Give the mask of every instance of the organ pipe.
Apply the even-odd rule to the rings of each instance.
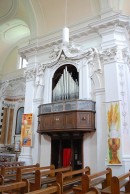
[[[72,74],[73,73],[69,73],[67,70],[67,67],[65,67],[65,68],[62,75],[61,76],[53,90],[53,101],[66,100],[70,99],[74,99],[78,98],[79,89],[78,82],[78,81],[73,79]]]

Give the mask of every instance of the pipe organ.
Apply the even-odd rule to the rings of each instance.
[[[51,161],[57,168],[63,166],[64,166],[65,156],[64,152],[66,148],[70,150],[74,154],[71,154],[70,161],[73,169],[81,169],[83,166],[83,137],[84,133],[89,132],[95,132],[95,102],[90,100],[79,99],[79,75],[76,67],[70,64],[68,64],[59,67],[55,72],[52,81],[52,102],[47,104],[41,104],[38,108],[38,127],[37,132],[44,135],[45,134],[51,136]]]
[[[78,80],[76,79],[74,80],[72,76],[72,73],[68,72],[67,67],[67,65],[64,70],[53,90],[52,100],[53,102],[56,101],[65,100],[74,99],[78,99],[79,95],[79,89]]]

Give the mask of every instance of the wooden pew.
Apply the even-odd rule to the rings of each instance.
[[[64,190],[68,190],[69,192],[69,189],[71,193],[72,189],[72,185],[73,185],[80,182],[81,181],[81,177],[83,173],[88,174],[90,174],[90,169],[89,167],[85,167],[87,168],[72,171],[70,172],[63,173],[61,172],[56,175],[56,182],[59,183],[59,184],[61,188],[61,194],[65,193],[64,192]]]
[[[8,193],[9,192],[10,193],[15,192],[19,192],[21,194],[28,193],[29,191],[29,182],[27,180],[23,180],[23,181],[12,183],[11,183],[4,185],[5,184],[1,185],[0,186],[0,193],[7,192]]]
[[[29,180],[30,179],[34,179],[35,178],[35,174],[36,170],[41,170],[45,171],[54,170],[55,168],[55,166],[53,165],[49,165],[51,166],[43,166],[45,167],[36,166],[25,168],[17,168],[16,181],[22,181],[23,177],[25,180],[25,178]]]
[[[54,194],[58,193],[56,194],[61,194],[61,190],[59,185],[57,184],[56,183],[55,185],[45,188],[34,191],[28,192],[28,194],[49,194],[56,193]]]
[[[111,168],[107,168],[106,170],[98,172],[99,173],[95,173],[90,175],[82,175],[82,178],[81,185],[73,187],[73,190],[75,194],[86,194],[84,193],[88,192],[89,188],[95,186],[100,185],[98,184],[102,184],[102,188],[104,188],[110,186],[112,176],[112,172]],[[105,174],[106,178],[103,177]]]
[[[71,171],[72,169],[72,167],[71,166],[67,166],[69,167],[60,168],[48,171],[43,171],[42,169],[40,170],[41,169],[36,170],[35,175],[35,179],[32,181],[31,179],[30,184],[30,191],[32,191],[39,190],[43,184],[44,185],[47,184],[47,185],[55,182],[56,180],[56,174],[59,172],[64,172]]]
[[[38,163],[34,165],[22,166],[14,166],[10,167],[2,166],[1,169],[1,174],[4,178],[4,183],[11,182],[20,181],[23,179],[18,180],[20,179],[17,180],[17,169],[30,169],[39,167],[40,166]]]
[[[111,179],[111,186],[110,186],[106,188],[101,191],[101,194],[121,194],[122,192],[120,191],[122,187],[123,188],[124,187],[125,188],[125,192],[123,192],[124,193],[130,194],[130,170],[129,172],[117,177],[115,176],[114,175]]]

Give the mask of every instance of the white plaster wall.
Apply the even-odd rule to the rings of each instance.
[[[33,141],[32,150],[32,154],[33,164],[40,163],[41,151],[41,136],[38,132],[37,134],[38,124],[38,106],[43,103],[42,102],[41,100],[33,100],[33,104],[34,102],[33,107]]]
[[[50,165],[51,161],[51,140],[49,136],[45,135],[41,135],[41,144],[40,159],[40,165],[42,166],[46,166]]]
[[[106,94],[106,102],[116,101],[120,100],[119,97],[119,88],[118,84],[117,69],[117,65],[114,63],[110,63],[112,64],[105,64],[104,69],[105,84],[105,88],[107,88],[106,92],[105,90]]]
[[[107,135],[106,118],[106,111],[105,106],[106,108],[105,99],[105,90],[103,89],[99,89],[98,91],[97,89],[95,96],[96,94],[96,125],[97,141],[97,148],[96,146],[97,152],[97,167],[98,171],[103,170],[101,169],[105,169],[105,161],[107,150]]]
[[[106,141],[107,136],[106,121],[105,103],[105,93],[104,89],[100,89],[95,92],[96,104],[96,115],[95,113],[96,119],[95,125],[96,127],[96,131],[94,132],[86,133],[84,137],[83,149],[84,151],[84,166],[88,166],[87,165],[91,167],[92,172],[97,171],[98,168],[98,171],[103,170],[105,167],[105,162],[107,147],[107,143],[106,145],[107,139]]]
[[[97,144],[97,134],[96,132],[92,132],[90,133],[86,133],[84,136],[83,145],[84,161],[84,167],[87,166],[89,166],[91,168],[91,172],[93,172],[97,170],[97,148],[96,150]]]

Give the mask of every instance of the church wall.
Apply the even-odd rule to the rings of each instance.
[[[6,74],[12,73],[12,72],[16,71],[18,66],[17,66],[19,61],[18,58],[18,51],[16,47],[14,50],[13,48],[13,52],[12,50],[6,59],[3,69],[2,73],[5,75]]]

